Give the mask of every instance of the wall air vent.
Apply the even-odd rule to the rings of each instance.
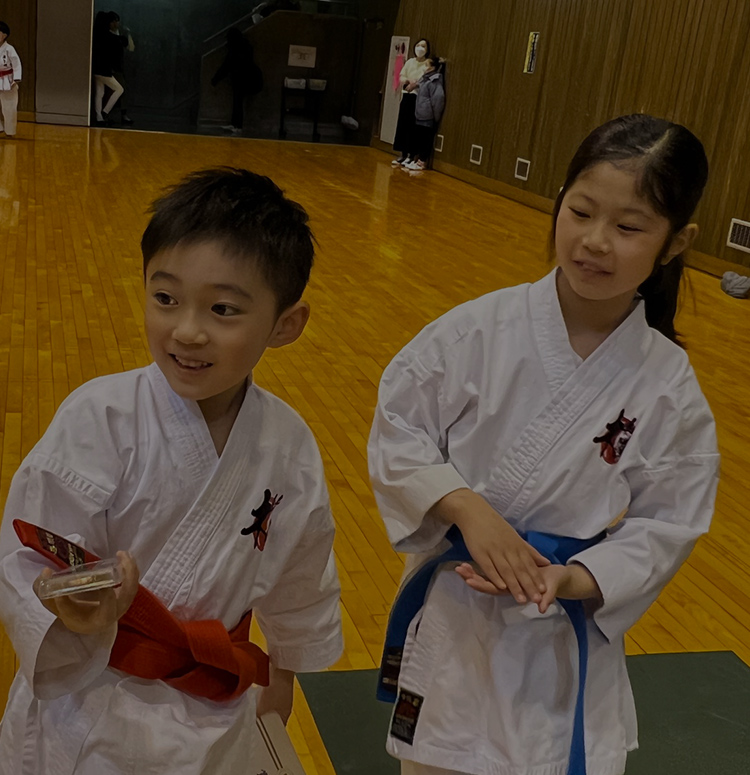
[[[518,157],[516,163],[515,173],[515,178],[519,179],[523,181],[528,181],[531,161]]]
[[[727,240],[727,245],[739,250],[750,253],[750,222],[744,221],[737,219],[732,219]]]

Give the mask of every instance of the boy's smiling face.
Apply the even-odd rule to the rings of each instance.
[[[151,353],[174,391],[183,398],[197,401],[206,417],[209,406],[212,415],[230,405],[267,348],[283,345],[297,338],[304,327],[310,310],[305,303],[299,302],[278,315],[276,296],[251,260],[227,255],[221,243],[214,240],[177,245],[159,252],[148,263],[146,274],[145,326]]]

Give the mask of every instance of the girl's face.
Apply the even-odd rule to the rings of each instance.
[[[427,46],[426,41],[421,40],[416,43],[415,48],[415,54],[417,58],[423,58],[427,53]]]
[[[681,233],[671,240],[671,227],[668,219],[657,213],[649,203],[636,192],[636,173],[602,162],[583,172],[564,195],[557,221],[555,239],[556,260],[573,291],[582,298],[594,301],[612,300],[635,295],[637,289],[651,274],[658,259],[665,263],[687,247]]]

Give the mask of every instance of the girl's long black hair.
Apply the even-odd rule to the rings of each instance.
[[[662,262],[674,236],[689,224],[702,195],[708,176],[708,161],[702,144],[695,135],[683,126],[645,114],[634,114],[614,119],[595,129],[580,145],[569,166],[564,184],[557,197],[553,213],[552,243],[553,247],[557,220],[564,195],[583,172],[602,162],[626,165],[638,175],[638,190],[657,212],[669,220],[671,227],[667,242],[657,258],[652,273],[637,290],[644,300],[647,323],[674,342],[679,343],[674,324],[684,267],[684,258],[681,253],[666,264]]]

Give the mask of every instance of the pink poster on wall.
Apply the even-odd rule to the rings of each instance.
[[[380,135],[381,140],[391,144],[394,140],[402,89],[399,81],[401,70],[409,56],[410,48],[410,38],[405,36],[393,36],[391,40],[389,60],[382,97],[382,105]]]

